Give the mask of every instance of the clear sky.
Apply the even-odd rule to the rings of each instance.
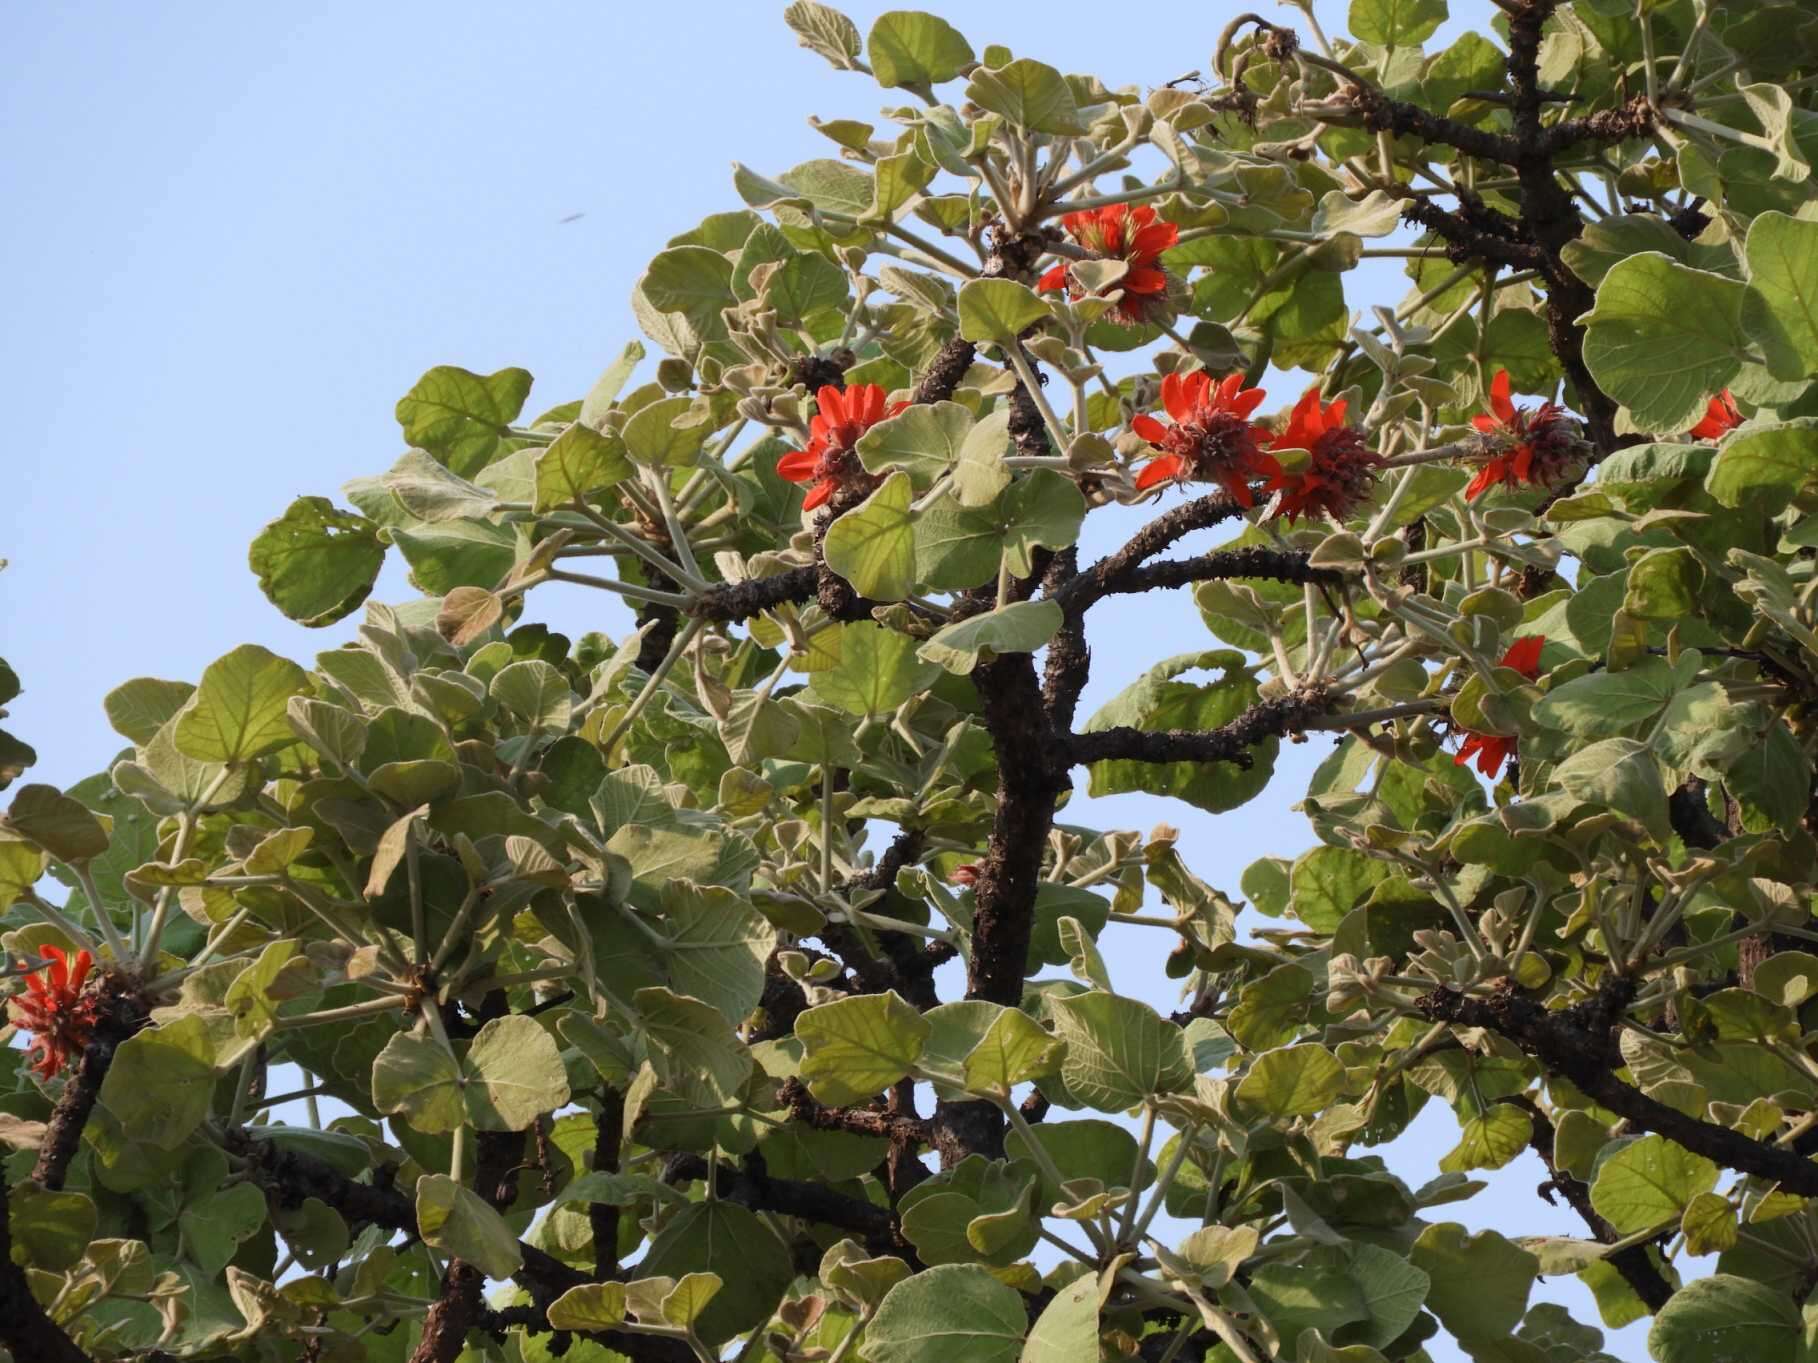
[[[354,622],[317,632],[286,623],[263,599],[245,561],[249,540],[298,493],[333,495],[346,479],[384,470],[403,449],[391,408],[424,369],[445,362],[484,372],[519,364],[537,376],[529,411],[580,396],[635,330],[626,300],[645,261],[707,213],[739,206],[729,180],[733,160],[772,173],[833,150],[806,116],[874,117],[882,92],[796,46],[775,2],[527,3],[136,4],[71,1],[10,7],[1,68],[0,257],[12,262],[0,351],[9,433],[0,464],[0,648],[26,686],[7,725],[41,754],[32,778],[66,785],[106,765],[121,745],[102,716],[101,696],[134,674],[190,679],[235,644],[252,639],[304,661],[349,636]],[[954,0],[934,5],[978,46],[991,41],[1111,83],[1153,86],[1205,65],[1233,2],[1160,8],[1076,0],[1017,5]],[[1092,819],[1144,830],[1163,818],[1181,827],[1190,864],[1229,891],[1253,856],[1306,847],[1305,822],[1288,809],[1329,742],[1287,749],[1272,789],[1245,809],[1216,819],[1139,796],[1101,802]],[[1212,645],[1184,594],[1153,594],[1095,624],[1093,707],[1161,656]],[[1531,1153],[1491,1178],[1492,1190],[1442,1215],[1514,1233],[1584,1234],[1581,1225],[1533,1196],[1545,1172]],[[567,629],[623,632],[627,617],[599,593],[555,598],[542,589],[531,613]],[[1457,1137],[1452,1117],[1435,1103],[1392,1158],[1416,1185]],[[1153,980],[1155,1003],[1172,1006],[1154,937],[1130,928],[1111,958],[1123,988]],[[1594,1322],[1588,1293],[1564,1278],[1536,1289]],[[1488,28],[1488,0],[1457,0],[1447,32]],[[1399,298],[1402,284],[1379,269],[1352,307]],[[1611,1337],[1612,1353],[1644,1357],[1639,1328]],[[387,570],[378,598],[409,596],[399,571]],[[844,4],[862,29],[889,4]],[[1328,31],[1344,29],[1340,6],[1319,5]],[[1111,543],[1103,528],[1087,538],[1087,556]]]

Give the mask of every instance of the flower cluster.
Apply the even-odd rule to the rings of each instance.
[[[1307,450],[1311,459],[1297,471],[1278,469],[1263,491],[1282,494],[1274,518],[1285,518],[1291,523],[1303,516],[1328,516],[1343,522],[1371,493],[1383,458],[1366,447],[1363,433],[1345,422],[1347,403],[1343,398],[1322,406],[1317,385],[1306,392],[1292,410],[1287,424],[1272,439],[1272,450]]]
[[[60,948],[47,945],[40,952],[51,964],[24,977],[27,992],[9,1000],[10,1020],[33,1035],[31,1050],[38,1053],[32,1069],[43,1078],[54,1077],[73,1056],[85,1050],[93,1031],[95,1020],[94,1000],[83,995],[83,985],[94,962],[87,950],[77,952],[72,962]]]
[[[1469,501],[1495,486],[1549,486],[1558,481],[1572,464],[1583,458],[1587,449],[1575,422],[1565,411],[1549,400],[1532,412],[1514,407],[1509,376],[1506,370],[1499,370],[1491,384],[1490,411],[1473,417],[1485,462],[1464,492]]]
[[[1178,228],[1173,223],[1157,222],[1154,207],[1122,204],[1064,215],[1061,222],[1071,239],[1095,258],[1123,260],[1128,267],[1123,277],[1110,287],[1123,290],[1121,299],[1106,315],[1125,325],[1138,325],[1158,320],[1167,312],[1168,275],[1158,264],[1160,254],[1178,243]],[[1070,275],[1068,262],[1063,261],[1046,272],[1035,286],[1041,291],[1065,290],[1076,300],[1087,294]]]
[[[1691,439],[1702,441],[1717,440],[1740,424],[1743,418],[1730,391],[1726,388],[1710,400],[1704,417],[1686,433]]]
[[[784,454],[777,463],[777,474],[792,483],[813,483],[804,500],[804,509],[814,509],[827,502],[835,492],[867,485],[869,478],[855,452],[856,443],[870,427],[906,408],[907,402],[888,404],[884,388],[864,383],[843,390],[829,385],[821,387],[816,394],[817,412],[810,424],[810,440],[805,448]]]
[[[1202,480],[1218,483],[1241,507],[1248,508],[1256,503],[1250,484],[1257,479],[1272,479],[1281,472],[1279,465],[1261,446],[1269,434],[1252,425],[1248,419],[1267,394],[1260,388],[1244,389],[1242,373],[1233,373],[1214,385],[1210,375],[1202,370],[1188,374],[1170,373],[1161,381],[1162,404],[1174,423],[1167,426],[1148,414],[1135,417],[1130,429],[1165,453],[1146,464],[1135,481],[1139,491],[1170,481]]]
[[[1456,765],[1466,765],[1474,761],[1479,772],[1493,780],[1504,764],[1516,752],[1517,740],[1514,736],[1489,735],[1467,731],[1465,739],[1454,760]],[[1543,635],[1520,636],[1513,642],[1500,661],[1499,666],[1512,669],[1530,681],[1538,679],[1541,652],[1545,644]]]

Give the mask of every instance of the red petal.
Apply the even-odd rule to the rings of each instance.
[[[841,390],[830,385],[823,385],[816,394],[818,413],[830,426],[840,424],[849,418],[843,394]]]
[[[1134,229],[1140,230],[1145,229],[1155,221],[1156,211],[1152,205],[1143,205],[1131,208],[1127,216]]]
[[[873,384],[861,385],[859,391],[859,406],[854,416],[858,423],[867,428],[882,418],[887,395],[881,386]]]
[[[1190,419],[1194,405],[1189,389],[1189,379],[1194,376],[1204,380],[1203,370],[1192,376],[1185,376],[1176,371],[1162,377],[1161,398],[1166,411],[1178,424]]]
[[[1495,417],[1481,413],[1473,416],[1471,420],[1475,429],[1481,433],[1488,434],[1494,433],[1501,428],[1501,424]]]
[[[780,457],[776,466],[778,475],[788,481],[797,483],[810,481],[814,476],[814,472],[818,459],[815,454],[808,450],[800,450],[787,453]]]
[[[1491,406],[1496,416],[1506,424],[1514,421],[1516,414],[1511,398],[1511,383],[1509,373],[1505,368],[1497,372],[1491,383]]]
[[[1491,460],[1480,469],[1465,490],[1466,501],[1472,501],[1499,481],[1499,460]]]
[[[831,479],[822,479],[812,487],[804,499],[803,510],[812,510],[825,503],[830,497],[834,489],[834,485]]]
[[[1325,410],[1325,431],[1342,428],[1344,424],[1348,406],[1348,399],[1339,398]]]
[[[1145,490],[1156,485],[1179,477],[1185,470],[1185,461],[1180,455],[1165,455],[1149,462],[1140,472],[1136,480],[1137,490]]]
[[[1142,414],[1135,417],[1130,423],[1132,432],[1157,445],[1167,438],[1168,428],[1151,415]]]
[[[1538,677],[1540,656],[1545,643],[1544,637],[1539,635],[1521,636],[1513,642],[1501,660],[1501,666],[1512,668],[1532,681]]]
[[[1238,390],[1230,404],[1231,410],[1240,417],[1246,418],[1266,399],[1266,391],[1260,388]]]
[[[1055,291],[1065,289],[1068,283],[1067,275],[1068,265],[1063,261],[1052,267],[1039,278],[1036,287],[1037,291]]]
[[[1128,270],[1121,282],[1121,286],[1128,292],[1144,295],[1151,295],[1165,292],[1167,285],[1167,276],[1159,269],[1148,266],[1138,266]]]

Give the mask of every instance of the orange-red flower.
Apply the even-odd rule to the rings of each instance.
[[[1710,400],[1703,418],[1686,433],[1693,439],[1702,441],[1719,439],[1730,430],[1741,424],[1742,416],[1730,391],[1726,388]]]
[[[39,1054],[32,1068],[45,1079],[55,1076],[71,1058],[86,1049],[95,1021],[93,1001],[83,996],[82,986],[94,962],[88,950],[78,951],[72,962],[60,948],[47,945],[40,952],[51,964],[25,976],[26,993],[8,1000],[12,1022],[33,1034],[31,1049]]]
[[[1129,326],[1156,320],[1167,310],[1168,275],[1158,264],[1160,254],[1178,243],[1178,226],[1157,220],[1154,207],[1120,204],[1065,215],[1061,222],[1070,237],[1095,258],[1124,260],[1128,267],[1123,277],[1110,287],[1122,290],[1122,298],[1106,315]],[[1036,285],[1039,291],[1066,290],[1075,301],[1087,294],[1070,275],[1068,262],[1062,260],[1043,275]]]
[[[1468,501],[1494,486],[1547,486],[1557,481],[1571,463],[1584,456],[1585,446],[1573,420],[1560,408],[1549,400],[1532,412],[1514,407],[1508,371],[1500,369],[1491,383],[1491,412],[1472,417],[1486,461],[1465,490]]]
[[[948,877],[949,882],[965,887],[973,887],[979,878],[981,869],[978,863],[965,863],[953,868]]]
[[[1505,761],[1515,753],[1517,744],[1516,737],[1467,732],[1465,740],[1455,758],[1455,765],[1466,765],[1474,760],[1479,772],[1493,779],[1498,775]],[[1500,666],[1513,669],[1531,682],[1538,678],[1540,656],[1545,643],[1544,636],[1530,635],[1517,638],[1500,661]]]
[[[787,481],[813,484],[803,501],[804,509],[813,509],[825,503],[837,490],[864,486],[870,479],[854,451],[857,441],[872,425],[903,410],[908,403],[887,404],[885,390],[877,385],[861,384],[843,390],[823,385],[816,394],[817,412],[811,421],[809,442],[805,449],[788,452],[779,459],[776,472]]]
[[[1248,418],[1265,397],[1264,389],[1243,389],[1243,375],[1234,372],[1215,385],[1203,369],[1189,374],[1169,373],[1162,381],[1160,397],[1174,424],[1168,425],[1145,413],[1131,422],[1132,431],[1165,452],[1143,467],[1135,483],[1141,491],[1170,480],[1196,479],[1218,483],[1244,509],[1255,505],[1251,482],[1280,474],[1279,464],[1261,448],[1269,433],[1251,425]]]
[[[1341,522],[1371,494],[1382,457],[1366,448],[1362,433],[1345,422],[1347,402],[1343,397],[1322,408],[1317,385],[1306,392],[1292,410],[1288,423],[1271,441],[1272,449],[1305,449],[1311,456],[1305,467],[1295,472],[1280,469],[1263,489],[1265,493],[1281,492],[1281,500],[1274,517],[1294,521],[1304,515],[1328,515]]]

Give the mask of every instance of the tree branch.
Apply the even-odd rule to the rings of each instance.
[[[8,1190],[4,1178],[0,1176],[0,1343],[19,1363],[93,1363],[90,1359],[48,1315],[32,1294],[25,1270],[13,1261]]]
[[[1485,999],[1440,988],[1415,1002],[1428,1019],[1490,1030],[1514,1042],[1552,1075],[1567,1078],[1588,1097],[1643,1130],[1661,1134],[1686,1149],[1716,1161],[1720,1166],[1776,1182],[1788,1191],[1804,1197],[1818,1196],[1818,1165],[1792,1151],[1753,1139],[1735,1130],[1688,1116],[1618,1079],[1615,1072],[1624,1063],[1615,1041],[1615,1023],[1635,992],[1632,980],[1612,976],[1590,1001],[1553,1012],[1507,988]]]
[[[1249,750],[1264,740],[1297,732],[1305,725],[1330,713],[1337,702],[1321,690],[1313,690],[1257,703],[1226,725],[1210,730],[1146,730],[1123,726],[1071,734],[1064,747],[1069,761],[1078,765],[1109,760],[1126,760],[1158,763],[1181,762],[1228,762],[1247,769],[1253,762]]]

